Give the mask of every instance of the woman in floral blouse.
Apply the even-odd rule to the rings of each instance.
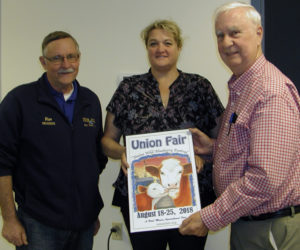
[[[104,152],[113,159],[121,159],[121,168],[118,178],[114,184],[115,190],[113,204],[120,207],[128,232],[129,232],[129,212],[127,182],[127,172],[128,164],[126,160],[125,147],[119,144],[121,136],[189,128],[196,127],[213,137],[216,135],[218,121],[223,111],[223,107],[210,82],[200,75],[185,73],[177,69],[177,62],[182,46],[181,32],[176,23],[166,20],[158,20],[151,24],[142,31],[141,35],[145,43],[151,68],[148,73],[127,77],[123,79],[107,107],[107,112],[104,135],[102,142]],[[206,237],[182,236],[177,229],[133,233],[129,233],[131,242],[134,250],[165,250],[168,243],[170,250],[195,249],[204,249]],[[202,159],[197,157],[196,163],[197,167],[201,198],[201,205],[204,206],[210,203],[213,192],[211,181],[211,164],[203,164]]]

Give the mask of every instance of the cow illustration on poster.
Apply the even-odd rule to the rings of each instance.
[[[192,171],[192,166],[188,155],[172,154],[163,154],[161,155],[153,155],[149,157],[143,157],[134,162],[134,181],[132,182],[133,186],[135,200],[133,202],[135,205],[136,211],[141,211],[166,208],[177,207],[192,206],[195,202],[195,198],[191,186],[195,186],[191,177]]]

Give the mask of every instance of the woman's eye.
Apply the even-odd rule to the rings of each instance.
[[[150,41],[149,46],[153,47],[154,46],[158,44],[155,42],[151,42]]]

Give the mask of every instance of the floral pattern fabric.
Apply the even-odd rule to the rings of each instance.
[[[150,72],[140,75],[136,75],[124,78],[117,89],[107,107],[107,111],[115,115],[114,125],[121,130],[123,136],[129,135],[164,131],[196,127],[207,133],[216,126],[216,118],[220,116],[224,109],[210,82],[202,76],[195,74],[190,74],[179,71],[179,77],[171,84],[168,104],[166,108],[163,105],[157,81]],[[117,181],[113,184],[125,197],[127,194],[127,180],[121,169]],[[201,178],[200,181],[206,178]]]

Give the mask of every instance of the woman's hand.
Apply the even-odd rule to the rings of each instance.
[[[213,148],[215,140],[209,137],[197,128],[191,128],[189,129],[192,134],[194,148],[195,154],[206,155],[211,155],[213,152]]]
[[[129,168],[129,165],[127,161],[126,152],[123,152],[121,156],[121,166],[123,171],[125,175],[126,177],[128,173],[127,169]]]
[[[197,155],[195,155],[195,160],[197,173],[200,173],[202,170],[204,166],[205,162],[205,160],[199,156]]]

